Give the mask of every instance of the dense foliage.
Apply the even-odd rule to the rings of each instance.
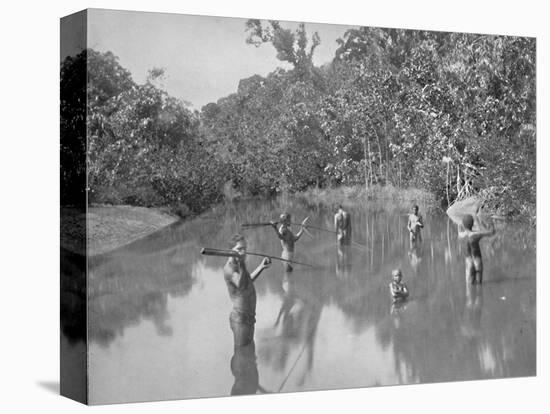
[[[100,53],[89,49],[76,57],[65,61],[61,73],[70,72],[67,66],[87,61],[88,69],[87,90],[88,113],[87,136],[87,161],[89,196],[91,202],[101,202],[154,206],[168,205],[182,209],[182,213],[189,211],[200,211],[220,199],[222,186],[225,181],[224,166],[215,162],[211,154],[203,145],[198,114],[192,112],[180,101],[170,96],[155,84],[163,74],[163,70],[151,69],[147,82],[142,85],[135,84],[127,70],[122,67],[112,53]]]
[[[247,23],[248,42],[253,44],[272,43],[279,59],[294,65],[290,70],[277,70],[264,78],[256,76],[242,81],[236,93],[204,108],[202,120],[206,135],[224,155],[233,168],[235,185],[244,192],[300,191],[312,186],[354,185],[360,183],[367,186],[391,184],[396,187],[416,187],[430,190],[444,203],[481,192],[492,208],[507,214],[534,213],[535,199],[536,118],[535,103],[535,39],[527,38],[369,28],[350,29],[340,41],[333,62],[321,68],[313,67],[312,55],[320,40],[316,33],[312,36],[310,47],[303,25],[294,32],[281,28],[280,23],[252,20]]]
[[[86,50],[76,57],[67,57],[61,67],[60,86],[60,162],[61,166],[60,183],[60,199],[62,205],[84,206],[86,201],[86,160],[85,156],[86,148],[86,80],[87,76],[86,57]]]
[[[471,194],[482,194],[492,208],[506,214],[535,213],[536,105],[535,39],[529,38],[371,28],[350,29],[340,40],[333,61],[320,68],[313,65],[313,55],[321,40],[316,33],[309,37],[302,24],[293,32],[275,21],[248,20],[246,42],[257,47],[268,43],[276,49],[278,59],[290,66],[287,70],[279,68],[265,77],[257,75],[241,80],[236,92],[194,112],[157,85],[164,71],[153,69],[146,84],[137,85],[112,54],[88,50],[88,177],[92,201],[120,202],[144,205],[184,205],[198,212],[230,192],[246,195],[269,195],[284,191],[302,191],[308,188],[347,185],[414,187],[430,190],[444,205]],[[84,64],[86,53],[62,63],[62,96],[67,96],[66,108],[71,106],[70,93],[63,93],[63,85],[68,85],[71,66]]]

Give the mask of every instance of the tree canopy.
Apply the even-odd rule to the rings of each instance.
[[[387,185],[428,189],[445,204],[472,194],[482,194],[492,208],[506,214],[534,213],[536,173],[536,51],[534,38],[373,28],[363,27],[347,31],[340,40],[332,62],[317,68],[312,59],[321,40],[317,32],[309,35],[302,23],[294,31],[275,21],[248,20],[246,24],[247,43],[257,46],[270,44],[288,69],[278,68],[266,76],[255,75],[240,81],[236,92],[194,112],[162,88],[163,68],[152,68],[145,84],[137,85],[111,52],[101,53],[90,49],[63,62],[61,72],[62,154],[70,159],[88,138],[88,178],[92,199],[154,205],[183,203],[197,212],[222,198],[224,185],[245,195],[271,195],[283,191],[301,191],[313,186],[358,185]],[[86,68],[87,82],[75,78],[75,69]],[[68,171],[61,180],[67,184],[80,173]],[[83,84],[87,95],[87,113],[82,111]],[[87,138],[78,132],[87,118]]]

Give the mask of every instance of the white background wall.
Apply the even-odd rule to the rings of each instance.
[[[547,83],[550,36],[544,3],[530,0],[500,1],[463,0],[451,2],[419,0],[367,1],[336,0],[322,4],[318,1],[276,0],[270,2],[242,0],[190,0],[183,2],[132,0],[89,1],[67,0],[48,2],[11,0],[3,3],[0,14],[0,73],[0,180],[0,242],[1,248],[0,281],[0,410],[7,413],[19,411],[69,413],[80,412],[85,408],[52,392],[58,382],[59,294],[58,216],[59,212],[58,155],[59,129],[58,125],[59,17],[87,7],[96,7],[243,17],[260,17],[276,19],[349,24],[538,36],[538,115],[539,238],[538,247],[538,378],[482,381],[279,395],[273,396],[209,399],[98,407],[96,412],[231,412],[254,412],[309,411],[333,413],[343,410],[358,412],[375,412],[401,410],[414,413],[515,412],[531,413],[545,406],[550,389],[548,355],[548,304],[543,302],[543,292],[548,292],[548,219],[539,214],[548,207],[547,173],[549,163],[543,164],[543,154],[549,155],[546,133],[549,97]]]

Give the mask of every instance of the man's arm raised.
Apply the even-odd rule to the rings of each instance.
[[[309,217],[306,217],[301,223],[301,227],[300,231],[296,234],[295,239],[295,241],[298,241],[301,236],[305,230],[307,221],[308,221]]]
[[[284,239],[281,233],[277,227],[277,222],[273,221],[270,221],[270,224],[272,228],[273,228],[277,235],[279,239],[283,240]]]
[[[265,256],[261,263],[251,274],[251,278],[253,282],[258,278],[263,271],[271,265],[271,259]]]
[[[494,227],[494,222],[491,222],[491,226],[489,230],[481,231],[482,230],[474,232],[473,236],[478,240],[482,239],[481,238],[489,236],[489,237],[494,235],[496,232],[495,225]]]

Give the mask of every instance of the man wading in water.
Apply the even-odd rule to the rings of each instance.
[[[246,267],[246,254],[247,244],[245,238],[241,235],[237,235],[232,238],[234,245],[233,250],[239,253],[240,257],[230,257],[224,267],[224,277],[228,290],[229,295],[233,303],[233,309],[230,315],[230,326],[234,336],[234,343],[235,347],[243,346],[249,344],[253,341],[254,335],[255,316],[256,308],[256,292],[253,282],[258,278],[262,271],[270,266],[271,260],[265,256],[261,263],[250,275]]]
[[[339,204],[337,207],[337,211],[334,217],[334,221],[335,229],[337,233],[337,240],[338,244],[343,245],[351,245],[351,218],[349,213],[343,209],[342,205]]]
[[[299,240],[305,229],[308,218],[307,216],[301,223],[301,228],[295,236],[290,229],[291,221],[291,215],[288,213],[282,213],[279,222],[282,225],[277,229],[277,223],[273,221],[270,222],[281,242],[282,248],[282,253],[281,258],[287,260],[293,260],[295,242]],[[293,269],[289,262],[284,264],[286,271],[292,271]]]
[[[486,236],[491,236],[495,234],[495,230],[494,223],[491,223],[491,230],[487,231],[473,231],[474,217],[467,213],[462,220],[462,224],[459,228],[459,239],[465,240],[465,269],[467,282],[473,284],[477,283],[481,284],[483,275],[483,265],[481,251],[479,243],[482,238]]]
[[[413,205],[413,212],[409,215],[407,227],[409,231],[410,239],[410,249],[418,248],[422,240],[421,230],[424,226],[422,216],[419,212],[419,208],[418,205]]]

